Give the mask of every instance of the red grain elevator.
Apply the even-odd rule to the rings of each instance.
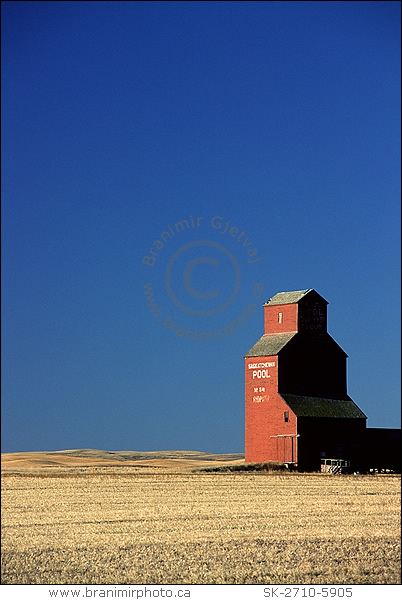
[[[327,301],[313,289],[278,293],[264,304],[264,334],[245,356],[245,462],[259,462],[276,461],[290,465],[301,471],[320,471],[322,458],[341,459],[350,462],[351,469],[358,470],[361,463],[367,417],[347,394],[346,354],[327,332]]]

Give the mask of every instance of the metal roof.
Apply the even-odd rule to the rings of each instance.
[[[319,296],[319,294],[312,289],[307,289],[305,290],[298,291],[282,292],[278,293],[266,302],[263,306],[274,305],[280,305],[297,303],[305,296],[309,293],[313,292]]]
[[[298,333],[296,332],[287,333],[269,334],[263,335],[251,349],[245,354],[245,358],[248,357],[273,356],[278,354],[281,349]]]
[[[280,394],[291,410],[295,413],[297,417],[320,417],[343,418],[367,418],[366,416],[351,399],[347,396],[343,399],[337,399],[316,397],[287,394]]]

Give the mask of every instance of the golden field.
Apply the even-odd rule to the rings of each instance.
[[[400,584],[400,477],[396,475],[357,476],[347,475],[239,472],[212,473],[201,471],[206,466],[242,464],[239,455],[207,455],[200,453],[103,453],[99,451],[71,451],[56,453],[3,454],[2,469],[2,584],[354,584]]]

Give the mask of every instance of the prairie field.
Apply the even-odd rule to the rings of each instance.
[[[243,462],[239,455],[205,455],[201,453],[125,453],[114,453],[115,457],[87,453],[96,451],[4,456],[2,475],[2,584],[356,584],[400,584],[400,475],[365,476],[271,472],[205,472],[205,466],[239,465]]]

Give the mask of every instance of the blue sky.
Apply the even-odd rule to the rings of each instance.
[[[263,333],[263,303],[277,292],[313,288],[328,301],[328,331],[348,354],[348,391],[374,427],[400,427],[400,2],[2,2],[2,221],[3,279],[2,450],[6,452],[82,448],[117,450],[199,450],[209,452],[242,452],[244,448],[244,355]]]

